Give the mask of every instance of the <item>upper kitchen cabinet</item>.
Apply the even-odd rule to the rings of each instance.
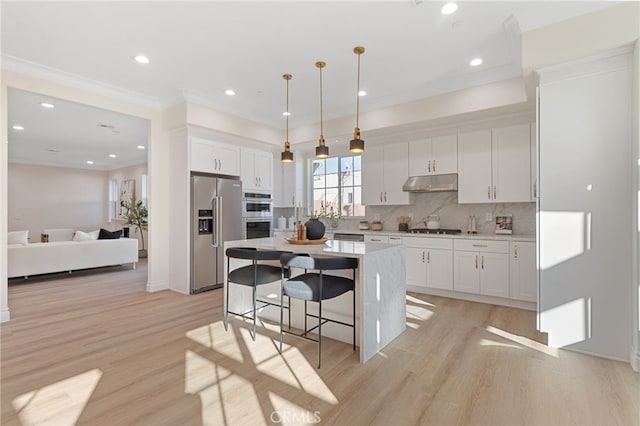
[[[457,173],[458,169],[457,158],[458,153],[457,140],[457,135],[450,135],[431,138],[424,140],[409,142],[409,176],[417,176]]]
[[[236,176],[240,176],[240,151],[238,147],[222,143],[194,137],[190,137],[190,170],[198,172]]]
[[[241,149],[241,177],[243,190],[273,191],[273,155],[271,152],[246,149]]]
[[[303,192],[303,168],[304,162],[298,161],[287,163],[281,162],[277,154],[274,158],[274,168],[273,203],[274,207],[293,207],[297,205],[304,204]]]
[[[410,204],[409,193],[402,191],[402,187],[408,176],[408,142],[384,146],[368,147],[362,157],[362,201],[364,205],[406,205]]]
[[[459,184],[458,203],[521,202],[531,202],[531,145],[530,124],[521,125],[458,134],[458,162]]]

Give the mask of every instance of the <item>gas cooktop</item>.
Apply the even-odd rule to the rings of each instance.
[[[406,231],[410,233],[431,234],[449,234],[451,235],[456,234],[460,234],[462,231],[459,229],[437,229],[417,228],[413,228]]]

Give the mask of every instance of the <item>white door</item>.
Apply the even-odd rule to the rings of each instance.
[[[537,281],[536,260],[535,243],[531,242],[514,242],[511,244],[510,257],[510,290],[509,294],[510,298],[520,300],[535,302],[537,301]]]
[[[421,248],[407,247],[406,250],[406,272],[407,284],[410,285],[425,287],[427,286],[426,250]]]
[[[428,249],[427,252],[427,287],[449,290],[453,290],[453,252],[450,250]]]
[[[480,292],[479,275],[479,256],[477,252],[454,251],[454,291],[473,293],[477,294]]]
[[[402,192],[402,187],[408,177],[408,143],[400,143],[392,145],[385,146],[383,162],[384,166],[383,175],[383,196],[384,204],[395,205],[404,205],[409,204],[409,192]]]
[[[482,130],[477,132],[461,133],[458,136],[458,166],[459,180],[458,203],[486,203],[492,201],[491,180],[492,176],[491,169],[491,130]]]
[[[509,258],[508,254],[502,253],[484,253],[479,253],[480,259],[480,294],[499,297],[509,298]]]
[[[492,129],[492,197],[495,202],[527,202],[531,200],[531,161],[530,124],[521,125],[503,128]]]
[[[362,201],[364,205],[379,205],[384,204],[382,191],[383,159],[383,147],[368,147],[362,155]]]
[[[444,174],[457,173],[458,169],[457,158],[458,153],[457,148],[457,134],[431,138],[431,151],[432,155],[431,172],[433,174]]]

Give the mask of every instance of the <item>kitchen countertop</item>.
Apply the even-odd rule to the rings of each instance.
[[[501,241],[512,241],[535,242],[535,235],[523,234],[466,234],[463,230],[463,233],[451,235],[441,234],[424,234],[394,231],[353,230],[343,229],[331,229],[326,231],[328,233],[342,233],[347,234],[370,235],[398,236],[407,237],[414,237],[423,238],[421,237],[438,238],[467,239],[496,240]],[[294,231],[286,230],[275,229],[275,231],[293,232]]]

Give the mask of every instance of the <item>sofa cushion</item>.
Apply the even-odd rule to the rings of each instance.
[[[29,233],[28,229],[23,231],[12,231],[8,232],[7,236],[8,238],[7,244],[18,244],[27,245],[28,243],[28,237]]]
[[[44,229],[43,234],[48,234],[48,242],[71,241],[73,240],[75,233],[74,229],[70,228],[59,228],[55,229]]]
[[[73,236],[73,241],[80,241],[97,240],[99,235],[99,230],[94,231],[87,233],[88,232],[78,231],[80,230],[76,231],[74,237]]]
[[[120,230],[112,232],[101,228],[99,232],[98,238],[99,240],[104,239],[118,239],[120,238],[122,234],[122,230]]]

